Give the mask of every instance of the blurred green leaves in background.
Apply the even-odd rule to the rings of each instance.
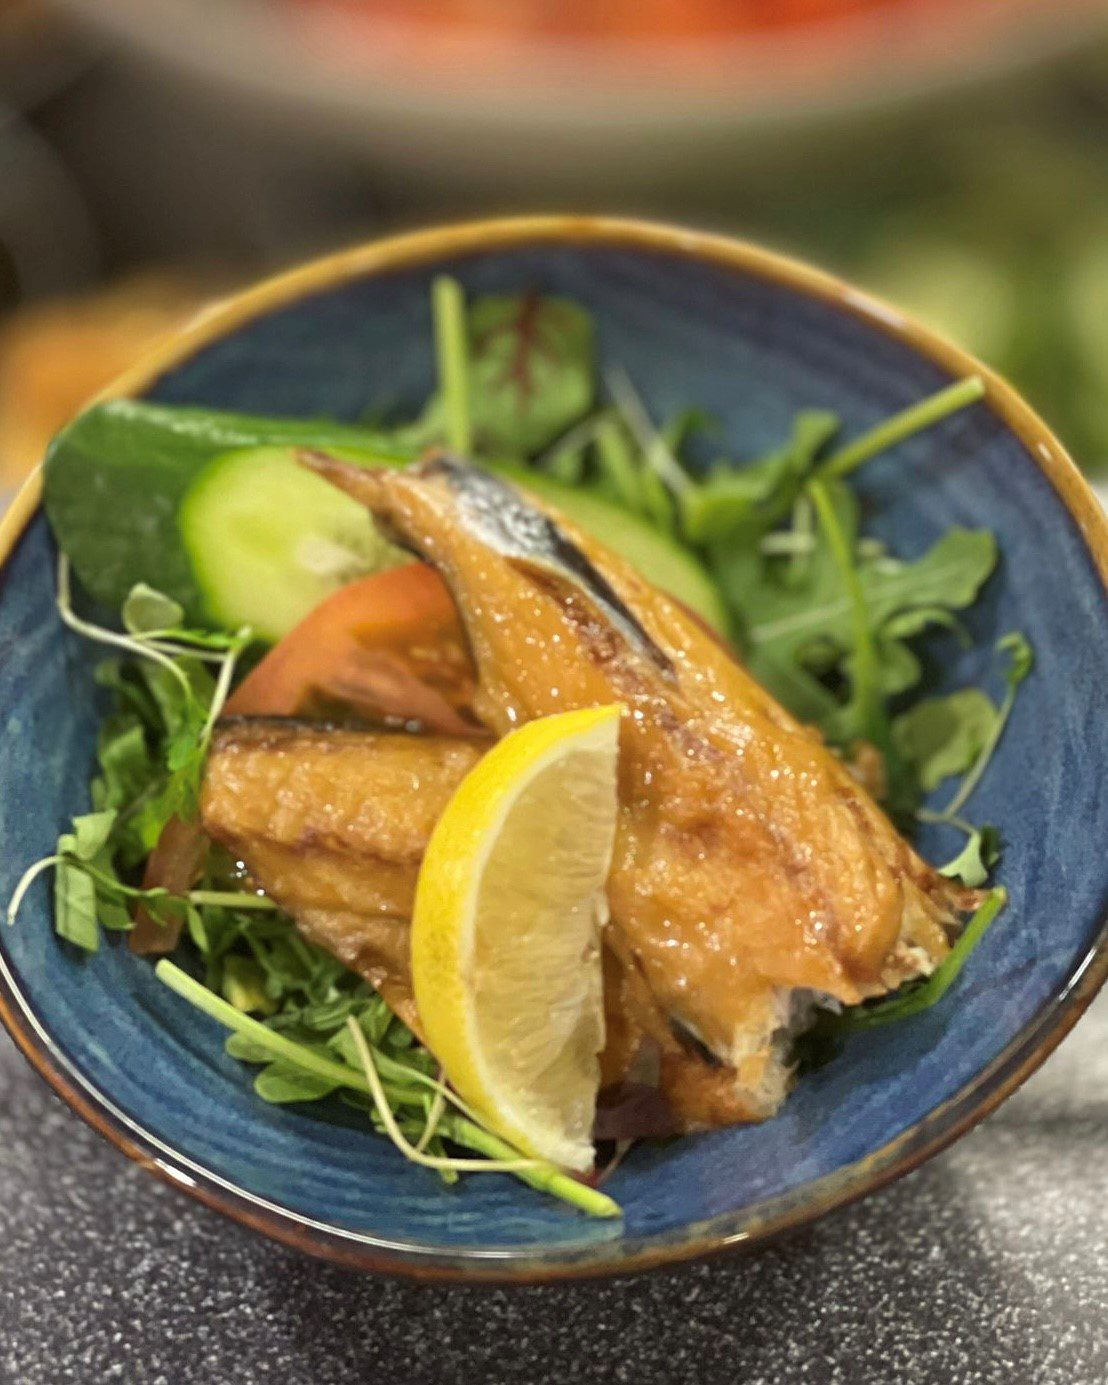
[[[1089,473],[1108,474],[1108,133],[1106,111],[1086,108],[1072,91],[1044,115],[968,121],[961,129],[947,119],[929,129],[916,127],[873,148],[873,158],[834,160],[772,193],[760,213],[755,233],[785,244],[811,259],[822,261],[952,338],[1009,378],[1041,412]]]

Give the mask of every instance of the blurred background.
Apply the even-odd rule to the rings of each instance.
[[[1100,0],[463,0],[0,0],[0,504],[39,459],[51,432],[145,347],[213,297],[284,263],[386,230],[464,215],[557,208],[646,214],[744,234],[836,269],[932,323],[1008,375],[1044,413],[1089,472],[1108,471],[1108,4]]]

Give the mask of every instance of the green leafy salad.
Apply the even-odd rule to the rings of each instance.
[[[89,810],[75,817],[51,856],[28,869],[8,907],[11,922],[37,876],[53,870],[56,931],[78,951],[95,953],[107,933],[165,932],[178,943],[156,966],[162,980],[230,1030],[227,1053],[255,1068],[254,1089],[266,1102],[309,1102],[338,1093],[412,1157],[452,1183],[463,1170],[507,1171],[595,1215],[619,1214],[607,1194],[551,1166],[525,1159],[481,1123],[444,1084],[436,1061],[366,982],[304,937],[224,851],[207,845],[177,879],[151,884],[150,860],[175,830],[196,820],[206,752],[222,708],[244,674],[335,589],[406,558],[377,533],[365,509],[296,463],[297,448],[321,448],[348,461],[400,465],[439,445],[518,482],[630,561],[727,639],[761,684],[798,718],[816,727],[904,829],[923,821],[949,830],[952,858],[943,873],[982,888],[1001,851],[997,830],[966,816],[1033,659],[1018,631],[997,641],[991,687],[922,694],[928,633],[969,642],[963,620],[999,561],[990,532],[951,527],[925,554],[907,562],[866,532],[850,478],[871,459],[982,397],[979,379],[960,380],[860,436],[846,436],[833,413],[806,410],[768,455],[712,457],[718,426],[695,409],[658,419],[622,370],[599,371],[591,317],[579,304],[534,293],[466,299],[455,280],[436,280],[433,297],[438,388],[416,416],[365,424],[267,418],[117,399],[94,406],[58,435],[45,461],[45,506],[59,545],[58,609],[67,626],[108,651],[94,673],[105,703]],[[890,996],[823,1017],[823,1030],[836,1034],[905,1017],[936,1003],[1005,902],[994,887],[938,969]],[[945,808],[923,808],[923,795],[946,788]]]

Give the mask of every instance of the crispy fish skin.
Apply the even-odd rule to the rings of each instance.
[[[253,881],[294,918],[302,934],[372,983],[410,1027],[419,1032],[410,972],[410,922],[419,868],[432,830],[456,787],[486,747],[473,739],[353,730],[289,718],[231,717],[218,725],[209,754],[201,796],[201,827],[245,864]],[[643,1032],[617,978],[615,958],[605,953],[606,1048],[600,1063],[605,1084],[621,1080],[633,1058]]]
[[[612,919],[607,938],[640,996],[637,1017],[678,1066],[689,1042],[707,1049],[721,1065],[703,1099],[683,1109],[687,1125],[764,1118],[783,1100],[789,1077],[780,1040],[815,995],[850,1005],[932,969],[946,952],[958,913],[973,900],[923,862],[820,738],[785,712],[684,608],[644,580],[627,563],[498,480],[447,458],[434,458],[402,470],[361,469],[312,453],[304,462],[366,505],[390,534],[440,570],[458,605],[478,672],[477,715],[500,734],[537,716],[621,700],[626,709],[621,730],[619,826],[608,890]]]
[[[459,782],[481,755],[482,747],[467,739],[347,730],[287,719],[245,718],[222,721],[213,738],[201,795],[201,823],[206,833],[234,853],[274,902],[294,916],[303,934],[371,982],[409,1025],[419,1025],[412,996],[409,960],[409,927],[418,870],[430,833]]]

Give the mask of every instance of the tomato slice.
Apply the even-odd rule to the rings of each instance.
[[[473,734],[477,724],[466,714],[474,685],[470,659],[454,604],[442,579],[427,565],[415,563],[370,576],[343,588],[325,600],[269,652],[226,703],[226,715],[296,715],[321,702],[340,702],[368,716],[419,723],[422,729],[448,734]]]

